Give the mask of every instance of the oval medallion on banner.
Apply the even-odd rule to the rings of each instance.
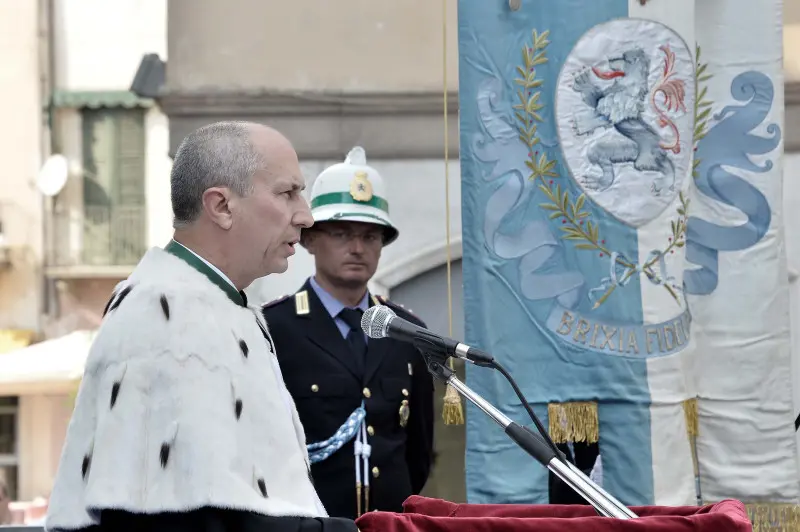
[[[560,73],[556,93],[556,118],[560,141],[566,163],[574,180],[596,203],[620,221],[634,227],[639,227],[653,220],[673,202],[692,169],[694,94],[695,69],[692,52],[677,33],[661,23],[640,19],[618,19],[594,26],[581,37],[565,61]]]

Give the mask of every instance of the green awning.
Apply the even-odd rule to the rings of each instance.
[[[58,108],[89,108],[93,109],[123,107],[123,108],[150,107],[154,104],[153,99],[142,98],[130,91],[123,90],[119,91],[74,91],[56,90],[53,95],[53,105]]]

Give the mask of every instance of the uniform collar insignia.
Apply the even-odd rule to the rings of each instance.
[[[305,289],[303,291],[296,293],[294,297],[295,299],[295,309],[297,315],[305,315],[309,314],[310,310],[309,304],[308,293]]]

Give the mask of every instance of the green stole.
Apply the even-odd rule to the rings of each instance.
[[[181,259],[193,268],[207,277],[215,285],[225,292],[229,299],[239,306],[247,307],[247,301],[244,292],[238,291],[205,262],[185,247],[172,239],[165,248],[165,251]]]

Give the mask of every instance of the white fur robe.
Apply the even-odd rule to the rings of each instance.
[[[47,524],[47,530],[77,529],[97,523],[99,509],[119,509],[142,513],[189,510],[205,506],[239,509],[275,516],[326,517],[310,479],[304,431],[257,321],[266,327],[258,309],[238,306],[200,272],[163,250],[156,248],[149,250],[128,280],[119,286],[90,352],[51,496]]]

